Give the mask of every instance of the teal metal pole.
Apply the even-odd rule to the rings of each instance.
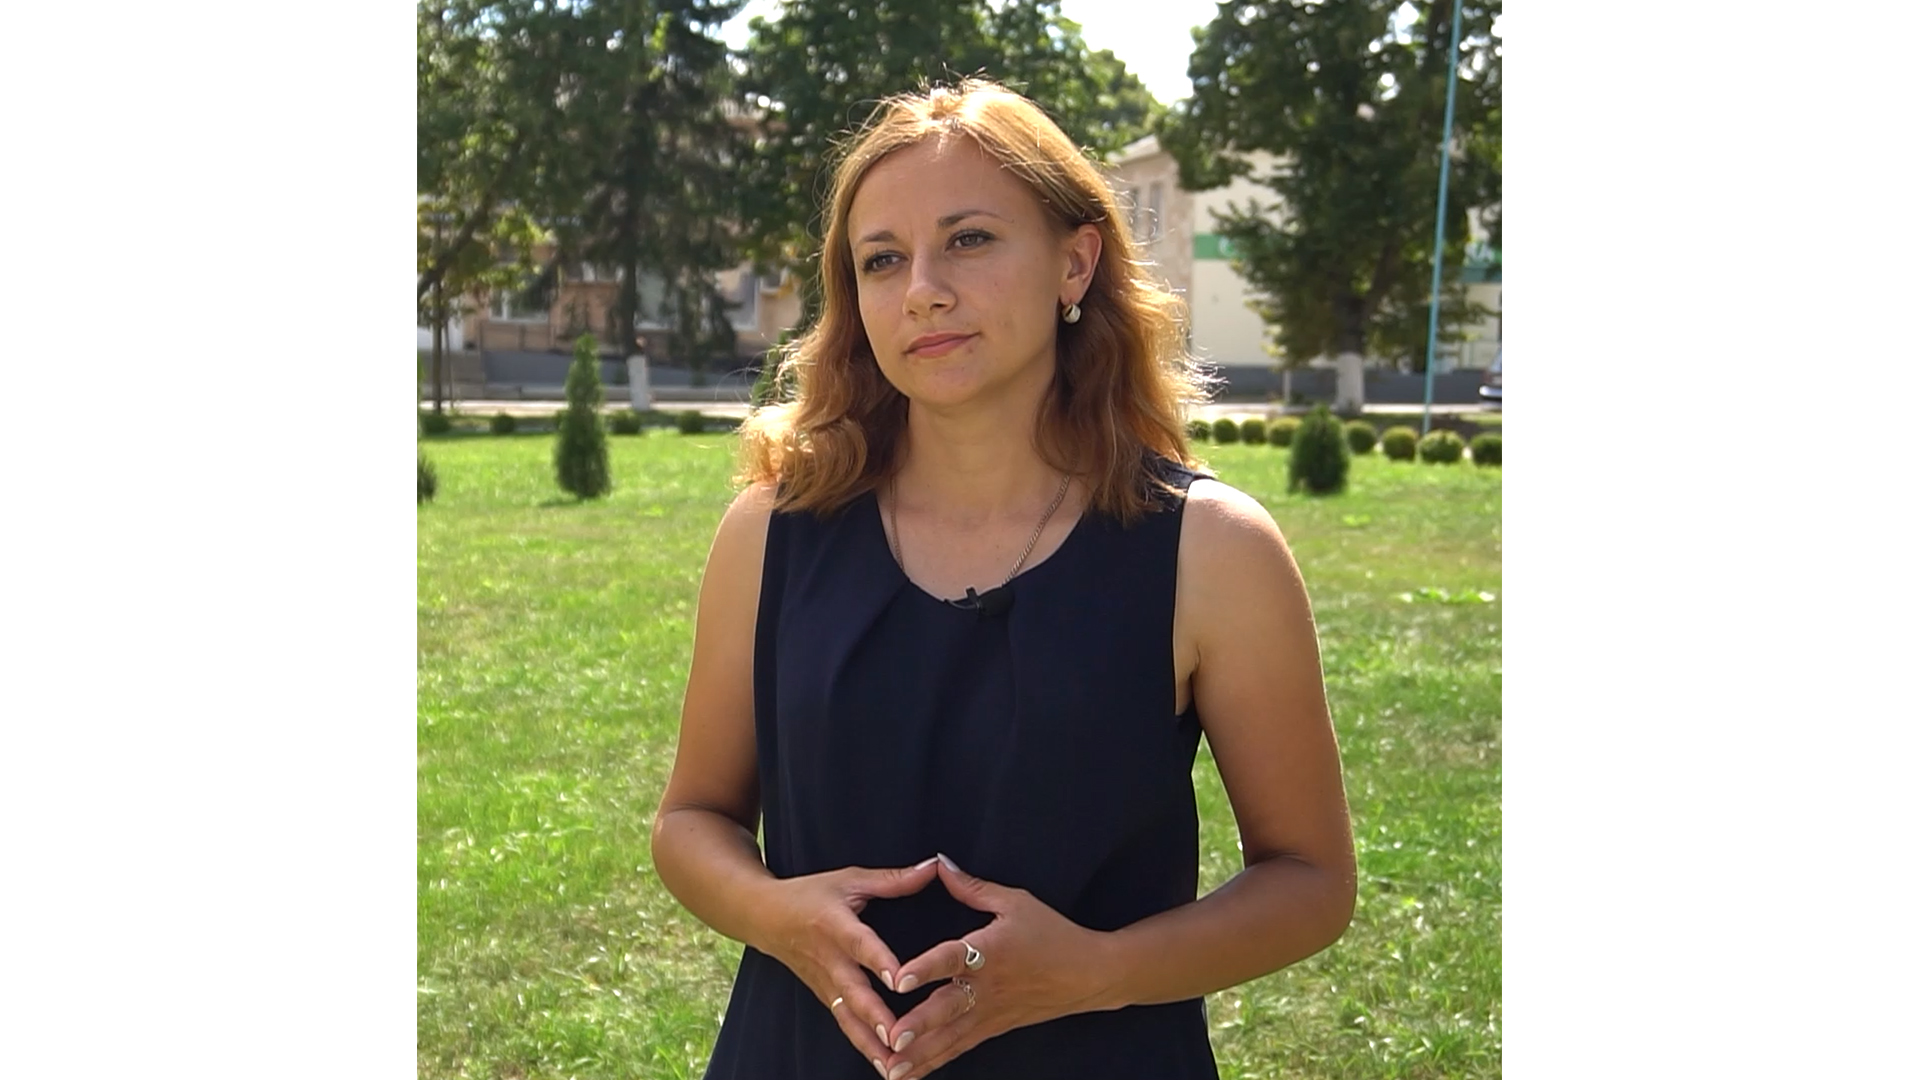
[[[1450,163],[1450,148],[1453,123],[1462,6],[1466,0],[1453,0],[1452,22],[1443,137],[1440,145],[1441,163],[1438,191],[1425,377],[1425,394],[1421,431],[1423,436],[1430,432],[1433,398],[1434,370],[1445,237],[1445,215]]]

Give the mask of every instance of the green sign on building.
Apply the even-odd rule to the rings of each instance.
[[[1218,234],[1206,233],[1195,233],[1193,240],[1193,257],[1197,260],[1213,260],[1218,261],[1231,259],[1233,255],[1230,240]]]

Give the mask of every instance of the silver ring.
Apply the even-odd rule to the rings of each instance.
[[[964,964],[969,971],[976,971],[984,966],[984,957],[982,953],[963,939],[961,943],[965,949]]]
[[[963,1013],[972,1011],[975,1005],[975,992],[970,982],[963,978],[956,978],[951,981],[966,995],[968,1003]]]

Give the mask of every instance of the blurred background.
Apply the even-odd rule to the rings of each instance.
[[[886,95],[975,73],[996,79],[1036,100],[1107,171],[1134,233],[1165,282],[1188,301],[1190,349],[1220,376],[1220,402],[1293,407],[1336,401],[1347,411],[1423,401],[1430,331],[1434,331],[1432,400],[1456,408],[1497,403],[1500,331],[1500,4],[1466,2],[1460,11],[1438,320],[1430,319],[1440,147],[1445,133],[1452,4],[1382,1],[1121,5],[1088,0],[576,0],[478,0],[418,5],[418,357],[420,399],[431,406],[560,401],[573,342],[592,333],[609,386],[628,382],[627,356],[644,345],[654,400],[743,407],[769,353],[812,318],[824,164],[834,145]]]

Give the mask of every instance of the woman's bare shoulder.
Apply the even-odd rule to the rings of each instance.
[[[1195,552],[1208,562],[1285,549],[1285,543],[1278,525],[1269,511],[1254,497],[1222,481],[1201,476],[1192,481],[1188,489],[1182,526],[1183,550],[1190,536],[1197,541]]]
[[[1282,531],[1270,512],[1254,497],[1222,481],[1204,478],[1193,480],[1188,491],[1178,556],[1181,601],[1198,605],[1200,610],[1228,609],[1246,610],[1248,597],[1261,597],[1286,609],[1305,601],[1298,570]]]
[[[749,485],[736,494],[729,504],[721,520],[715,539],[716,553],[724,546],[744,545],[756,547],[763,544],[767,525],[777,507],[777,485],[771,481],[761,481]]]

